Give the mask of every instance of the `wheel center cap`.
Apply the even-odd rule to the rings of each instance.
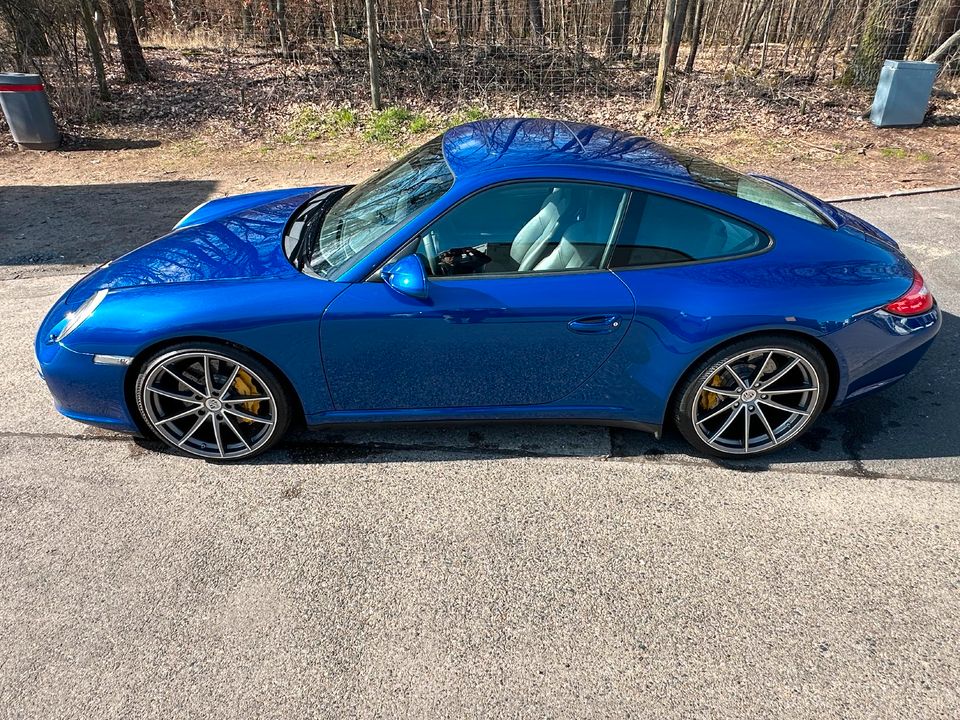
[[[211,412],[219,412],[222,408],[222,403],[219,399],[211,397],[206,399],[204,404],[207,410]]]
[[[753,389],[746,389],[741,395],[741,401],[746,403],[753,402],[757,397],[757,391]]]

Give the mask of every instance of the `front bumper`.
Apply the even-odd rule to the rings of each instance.
[[[139,432],[136,422],[131,416],[125,398],[125,386],[127,366],[119,364],[106,364],[94,361],[94,355],[76,352],[62,344],[39,342],[36,348],[39,375],[45,382],[53,398],[57,410],[66,417],[81,422],[117,431],[133,433]]]

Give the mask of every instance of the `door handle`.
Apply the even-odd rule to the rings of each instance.
[[[600,315],[583,317],[572,320],[568,323],[568,328],[573,332],[584,334],[591,333],[609,333],[618,329],[621,325],[622,320],[620,316],[616,315]]]

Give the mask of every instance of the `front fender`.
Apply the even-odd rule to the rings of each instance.
[[[243,346],[266,358],[282,372],[294,387],[306,413],[322,412],[332,408],[320,358],[319,339],[320,318],[327,306],[347,285],[301,276],[290,278],[235,281],[211,281],[175,286],[147,286],[124,289],[110,292],[93,315],[61,343],[71,351],[92,356],[98,354],[135,358],[128,372],[136,372],[136,360],[152,349],[187,338],[229,342]],[[38,346],[46,341],[45,326],[56,319],[52,312],[37,337]]]

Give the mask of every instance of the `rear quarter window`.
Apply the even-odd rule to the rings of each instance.
[[[616,268],[658,265],[733,257],[750,254],[769,246],[769,238],[763,233],[747,224],[705,207],[673,198],[638,192],[631,198],[630,209],[611,257],[609,267]]]

